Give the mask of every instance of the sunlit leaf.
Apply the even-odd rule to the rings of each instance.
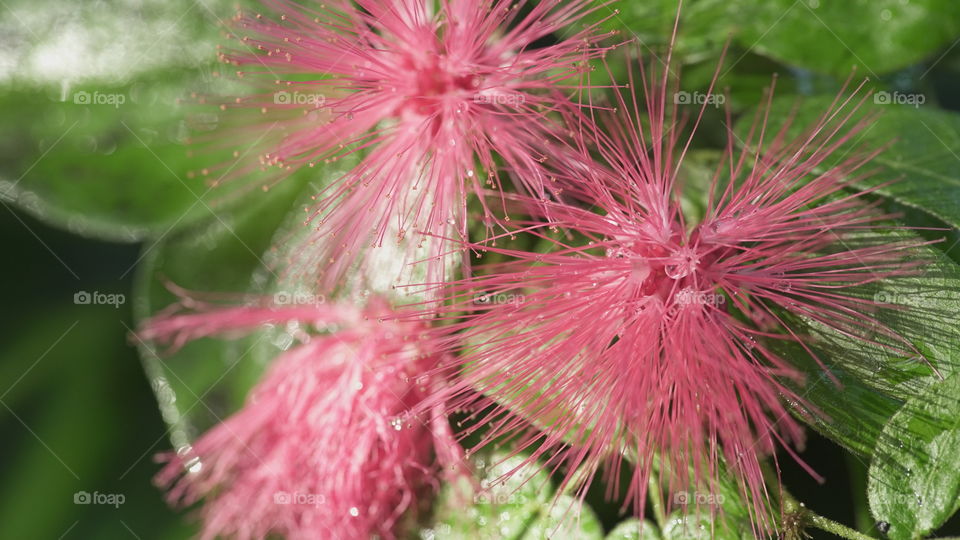
[[[960,454],[960,377],[955,375],[939,383],[929,386],[923,393],[908,401],[884,428],[883,433],[888,442],[879,446],[869,469],[868,492],[871,509],[875,517],[890,524],[888,535],[893,540],[920,538],[933,531],[950,517],[960,506],[960,470],[956,465],[956,456]]]

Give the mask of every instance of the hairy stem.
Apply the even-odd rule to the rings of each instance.
[[[664,509],[664,503],[660,489],[659,475],[652,471],[648,480],[648,487],[649,497],[654,514],[655,519],[660,530],[662,531],[666,525],[667,520]]]
[[[876,540],[876,539],[835,521],[822,516],[809,509],[785,489],[778,480],[774,485],[780,486],[778,491],[784,515],[784,524],[789,523],[801,528],[811,526],[849,540]],[[764,475],[769,483],[775,473],[767,465],[764,469]],[[801,531],[793,531],[787,530],[787,538],[792,538],[791,534],[797,534]]]
[[[855,540],[874,540],[873,537],[864,534],[844,525],[819,515],[807,509],[806,519],[812,526],[846,539]]]

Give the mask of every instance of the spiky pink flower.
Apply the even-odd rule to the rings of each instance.
[[[487,185],[499,189],[498,159],[520,179],[521,189],[538,198],[548,196],[550,183],[540,164],[545,158],[537,148],[554,134],[548,116],[563,100],[563,82],[583,71],[584,62],[604,52],[595,43],[611,34],[596,34],[597,22],[567,31],[587,13],[607,7],[585,0],[556,0],[534,3],[512,0],[363,0],[358,2],[335,0],[308,6],[285,0],[264,0],[279,20],[259,15],[237,15],[243,48],[222,54],[223,61],[242,67],[238,75],[270,81],[272,91],[222,103],[221,108],[269,113],[251,130],[261,138],[275,132],[283,135],[259,156],[263,165],[280,167],[280,176],[293,168],[336,160],[357,151],[365,154],[358,166],[317,195],[318,204],[309,222],[317,217],[317,250],[302,250],[303,266],[323,268],[322,285],[327,290],[335,287],[351,265],[372,245],[381,245],[387,237],[414,237],[409,249],[416,247],[422,233],[443,237],[466,235],[468,196]],[[428,266],[431,279],[443,277],[439,256],[445,249],[441,242],[431,246]],[[484,204],[483,215],[489,226],[503,218]],[[291,111],[309,113],[308,120],[288,117]],[[248,170],[241,166],[229,174],[243,174]]]
[[[478,276],[455,283],[446,317],[459,320],[445,329],[464,354],[440,370],[457,374],[461,381],[444,400],[452,407],[470,407],[479,391],[500,405],[477,411],[477,427],[489,428],[481,445],[511,437],[532,450],[530,459],[568,468],[567,481],[606,466],[608,487],[617,493],[623,455],[637,462],[628,490],[637,513],[643,514],[651,471],[656,470],[669,491],[714,488],[722,467],[732,472],[752,509],[756,534],[769,535],[768,499],[760,461],[780,447],[789,451],[803,442],[803,429],[789,413],[784,401],[805,402],[788,381],[801,379],[800,371],[770,345],[779,342],[797,342],[815,359],[799,320],[911,356],[918,355],[911,345],[877,320],[878,304],[863,293],[866,284],[913,271],[919,262],[908,260],[918,242],[888,242],[880,233],[891,216],[880,213],[854,185],[866,174],[861,169],[877,152],[857,151],[840,160],[829,159],[870,120],[848,124],[862,101],[838,98],[820,120],[798,139],[787,137],[790,122],[770,138],[762,112],[739,152],[730,144],[713,180],[704,218],[694,223],[681,210],[678,176],[689,140],[682,140],[677,101],[671,98],[671,79],[664,75],[643,76],[644,105],[617,95],[619,113],[610,112],[604,132],[582,113],[572,112],[583,157],[571,166],[568,185],[578,185],[578,198],[592,202],[592,209],[554,202],[548,209],[552,222],[531,222],[523,230],[550,242],[552,249],[538,254],[474,243],[472,249],[506,255],[514,260],[478,269]],[[606,162],[584,168],[594,147]]]
[[[302,342],[276,358],[241,410],[199,438],[193,445],[180,449],[157,476],[157,483],[170,487],[169,501],[189,505],[204,497],[202,537],[264,538],[274,534],[293,539],[397,537],[424,509],[424,502],[437,489],[442,467],[448,471],[459,467],[460,452],[444,416],[434,415],[426,423],[406,413],[424,397],[431,383],[418,378],[440,359],[422,337],[421,324],[377,321],[392,312],[377,300],[365,309],[336,305],[269,307],[240,307],[163,317],[146,324],[142,337],[178,345],[203,336],[252,330],[264,324],[299,325]],[[330,332],[324,335],[306,335],[310,326]]]

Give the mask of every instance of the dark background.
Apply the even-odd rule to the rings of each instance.
[[[128,344],[128,329],[133,327],[130,301],[133,270],[140,253],[139,246],[91,241],[53,229],[4,205],[0,213],[0,243],[5,247],[0,377],[0,538],[20,539],[75,538],[184,538],[192,535],[193,528],[166,506],[150,479],[157,469],[152,455],[170,448],[164,424],[134,348]],[[73,296],[79,291],[125,294],[127,302],[118,308],[110,306],[74,305]],[[75,493],[123,494],[125,502],[120,506],[74,504]]]

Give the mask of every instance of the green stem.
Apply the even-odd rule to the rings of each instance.
[[[852,453],[845,453],[845,458],[848,465],[849,476],[852,484],[852,495],[854,504],[856,529],[862,532],[873,530],[875,522],[870,513],[869,508],[867,483],[868,469],[868,464],[864,462],[860,456]]]
[[[662,498],[661,487],[659,481],[659,476],[652,470],[648,480],[648,496],[651,502],[655,519],[660,530],[663,531],[667,521],[664,511],[664,504]]]
[[[771,485],[779,485],[783,512],[794,517],[793,521],[812,526],[840,537],[850,540],[876,540],[872,537],[864,534],[851,528],[822,516],[807,508],[787,491],[778,481]],[[764,475],[769,483],[773,478],[773,471],[764,466]]]
[[[815,527],[843,538],[851,540],[875,540],[873,537],[866,535],[844,525],[819,515],[809,510],[806,510],[807,513],[806,518],[808,523]]]

